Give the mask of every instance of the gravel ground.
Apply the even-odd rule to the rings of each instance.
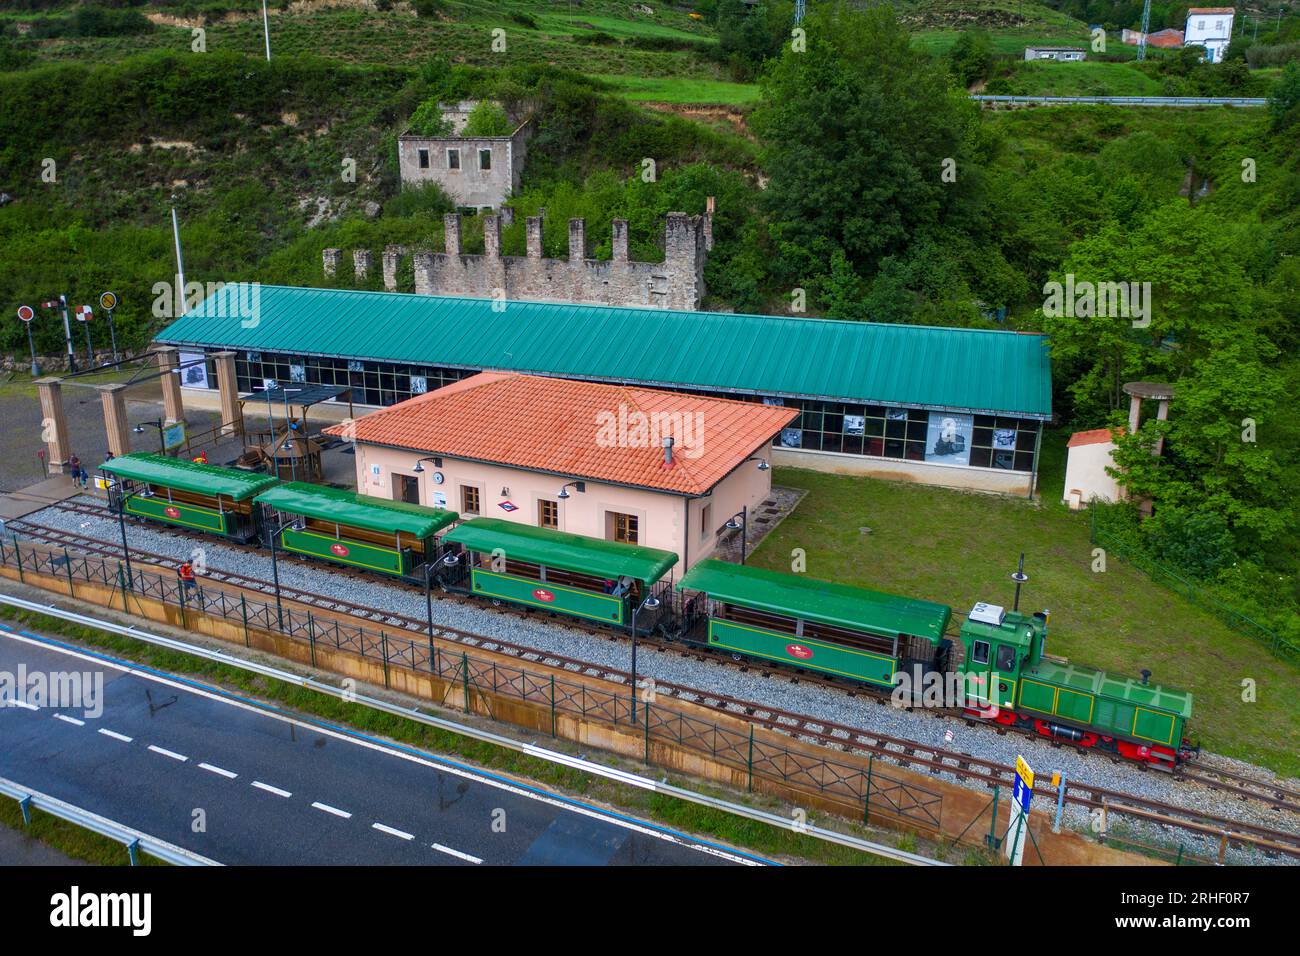
[[[765,704],[778,709],[1008,764],[1021,754],[1042,778],[1062,772],[1068,780],[1165,802],[1220,817],[1300,833],[1300,814],[1285,813],[1127,764],[1117,764],[1101,753],[1087,754],[1017,734],[1000,734],[991,728],[975,727],[918,710],[911,712],[828,688],[706,661],[683,658],[672,652],[642,647],[638,656],[638,671],[661,681]],[[486,606],[451,600],[434,600],[434,623],[608,667],[629,670],[630,658],[628,642],[590,634],[543,619],[527,619]],[[320,564],[292,558],[279,561],[281,584],[423,620],[426,612],[422,590],[335,573]],[[1127,818],[1116,830],[1137,841],[1165,846],[1183,844],[1191,854],[1217,857],[1218,841]],[[27,521],[111,542],[119,540],[118,523],[54,507],[32,514]],[[271,558],[210,542],[203,544],[208,566],[270,581]],[[132,547],[180,560],[190,557],[198,542],[150,527],[127,524]],[[1202,759],[1261,779],[1273,776],[1268,770],[1213,755],[1203,755]],[[1062,823],[1074,829],[1087,830],[1089,822],[1085,808],[1067,806]],[[1274,863],[1254,851],[1230,850],[1230,863]],[[102,505],[101,499],[82,496],[79,501]],[[947,774],[936,774],[962,785],[970,785]],[[950,729],[956,737],[949,743],[943,738]]]

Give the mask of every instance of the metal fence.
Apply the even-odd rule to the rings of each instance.
[[[123,562],[18,540],[0,540],[0,566],[15,568],[20,575],[43,574],[65,579],[71,591],[77,581],[111,588],[110,604],[130,613],[133,599],[147,598],[177,608],[183,627],[188,627],[188,616],[197,613],[238,624],[249,647],[252,630],[281,634],[307,645],[313,667],[321,650],[349,653],[382,664],[385,687],[392,687],[392,667],[430,675],[445,683],[443,705],[457,688],[465,712],[470,713],[473,692],[494,719],[489,694],[534,705],[549,712],[550,734],[555,737],[560,716],[599,721],[636,732],[644,739],[643,759],[653,763],[655,743],[697,752],[745,773],[750,791],[757,780],[780,784],[797,791],[861,807],[864,823],[882,813],[939,833],[943,795],[875,769],[872,755],[864,767],[807,749],[790,748],[747,729],[717,723],[656,701],[652,684],[616,692],[471,652],[438,630],[418,636],[406,628],[380,629],[325,617],[289,603],[279,608],[272,597],[262,601],[210,584],[184,585],[179,579],[151,570],[134,568],[129,578]]]
[[[1212,614],[1234,630],[1251,637],[1268,648],[1276,656],[1300,661],[1300,646],[1258,623],[1251,618],[1224,603],[1201,587],[1099,528],[1094,510],[1090,515],[1090,543],[1100,545],[1148,575],[1152,580],[1181,595],[1196,605]]]

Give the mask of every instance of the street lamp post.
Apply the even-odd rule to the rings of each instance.
[[[271,553],[273,569],[273,580],[277,609],[277,620],[280,631],[284,631],[282,600],[278,572],[278,556],[277,539],[284,530],[291,528],[301,531],[301,519],[293,518],[282,523],[269,532],[269,545]]]
[[[639,612],[643,610],[653,610],[659,607],[660,601],[650,593],[639,606],[633,608],[631,623],[632,639],[631,692],[631,707],[632,723],[637,723],[637,617]]]
[[[120,478],[112,477],[109,480],[108,490],[111,496],[116,490],[117,496],[117,511],[126,571],[126,584],[127,590],[133,590],[133,574],[130,557],[128,539],[124,520],[126,493],[124,486]]]
[[[158,429],[159,433],[160,454],[166,454],[165,439],[165,429],[162,419],[156,420],[149,420],[136,424],[131,431],[136,434],[144,434],[144,425],[149,425]]]
[[[741,564],[744,565],[746,560],[747,542],[747,504],[727,521],[725,527],[731,530],[741,530],[742,535]]]

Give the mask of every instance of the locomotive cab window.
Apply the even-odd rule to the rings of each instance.
[[[996,660],[996,666],[998,671],[1003,672],[1011,672],[1015,670],[1015,664],[1016,656],[1014,647],[1003,645],[999,645],[997,649]]]
[[[973,645],[972,654],[972,659],[974,663],[981,664],[988,664],[990,657],[990,643],[985,641],[976,640]]]

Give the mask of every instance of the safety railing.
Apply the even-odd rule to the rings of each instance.
[[[874,768],[874,757],[869,757],[866,767],[834,757],[834,750],[819,754],[814,746],[788,747],[745,728],[716,723],[656,700],[652,682],[637,689],[607,689],[476,654],[435,627],[432,634],[416,634],[404,628],[379,629],[317,614],[290,603],[278,609],[273,597],[262,601],[208,582],[188,586],[165,574],[135,566],[129,577],[122,562],[13,538],[0,541],[0,566],[18,569],[19,576],[42,574],[67,580],[70,592],[78,581],[112,588],[109,603],[131,612],[133,599],[146,598],[177,608],[184,627],[190,614],[200,613],[240,625],[246,646],[250,645],[252,631],[280,634],[307,645],[313,667],[321,650],[347,653],[382,664],[385,687],[392,685],[392,667],[429,674],[445,683],[444,705],[454,688],[460,690],[461,706],[469,713],[474,693],[489,707],[485,694],[529,703],[549,711],[552,737],[562,716],[598,721],[636,732],[644,739],[644,762],[653,763],[655,743],[696,752],[744,773],[749,790],[762,780],[794,790],[862,808],[864,822],[881,813],[938,832],[943,795]]]
[[[1018,103],[1069,104],[1099,104],[1141,106],[1199,107],[1223,105],[1245,107],[1261,107],[1267,105],[1267,98],[1237,97],[1198,97],[1122,96],[1061,96],[972,94],[970,98],[978,102],[1014,104]]]

